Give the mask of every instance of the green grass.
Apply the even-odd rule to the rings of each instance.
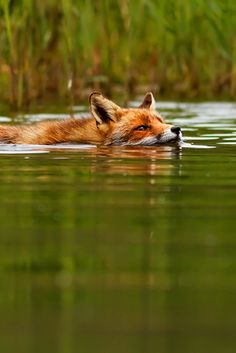
[[[236,6],[234,0],[121,0],[117,1],[109,0],[98,1],[88,0],[50,0],[46,1],[34,0],[0,0],[0,46],[1,50],[0,63],[0,99],[7,101],[18,107],[40,98],[58,97],[73,102],[74,97],[83,98],[91,89],[99,89],[109,94],[113,91],[121,91],[127,96],[145,88],[154,90],[167,97],[182,97],[187,98],[219,96],[229,98],[236,98],[236,47],[235,26]]]

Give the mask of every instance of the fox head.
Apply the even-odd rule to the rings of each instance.
[[[90,109],[92,114],[96,121],[97,128],[102,137],[103,143],[105,145],[143,145],[152,146],[170,142],[180,140],[182,135],[180,127],[170,125],[165,123],[162,117],[155,109],[155,102],[152,92],[147,93],[141,105],[137,108],[122,108],[110,100],[106,98],[101,94],[97,92],[93,92],[90,97]]]

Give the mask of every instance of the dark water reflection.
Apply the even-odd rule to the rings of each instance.
[[[182,124],[188,144],[151,148],[98,148],[86,146],[59,146],[50,148],[43,146],[1,146],[0,203],[0,264],[1,278],[0,305],[1,309],[0,330],[0,347],[2,352],[118,352],[231,352],[235,350],[234,338],[236,325],[235,302],[236,243],[235,235],[236,183],[236,157],[234,144],[236,133],[236,109],[234,105],[179,105],[162,103],[161,107],[165,115],[171,120]]]

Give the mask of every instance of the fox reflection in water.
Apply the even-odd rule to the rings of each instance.
[[[173,146],[145,147],[101,147],[93,150],[94,154],[97,158],[97,163],[95,162],[91,169],[92,172],[101,172],[109,174],[138,175],[148,175],[152,176],[163,175],[179,174],[179,164],[174,164],[172,160],[181,159],[181,148],[178,144]],[[104,160],[101,159],[105,156]]]

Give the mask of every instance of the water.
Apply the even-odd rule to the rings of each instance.
[[[235,306],[236,282],[235,278],[236,262],[235,214],[236,206],[236,104],[225,103],[182,104],[159,102],[160,110],[167,120],[182,126],[185,142],[180,145],[165,146],[153,148],[98,148],[91,146],[62,145],[58,146],[0,146],[0,231],[0,270],[1,280],[0,303],[0,351],[6,353],[15,351],[19,353],[76,352],[148,353],[153,352],[165,353],[234,352],[236,323]],[[36,115],[22,116],[17,119],[38,120],[51,117],[47,114],[42,116]],[[2,117],[7,123],[8,117]]]

